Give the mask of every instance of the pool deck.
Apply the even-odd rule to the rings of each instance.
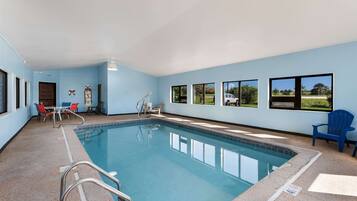
[[[246,139],[252,139],[262,142],[289,147],[299,152],[298,157],[293,158],[284,166],[252,187],[235,200],[254,201],[266,200],[287,181],[293,177],[313,159],[318,159],[292,183],[297,186],[302,188],[301,192],[296,196],[283,192],[275,199],[281,201],[293,200],[308,201],[312,200],[321,201],[353,201],[357,200],[357,196],[346,196],[351,194],[350,185],[355,184],[344,180],[340,183],[335,183],[331,186],[326,185],[326,176],[333,182],[342,175],[350,176],[351,181],[356,181],[357,175],[357,158],[351,157],[353,146],[346,148],[344,153],[339,153],[334,142],[327,143],[319,139],[315,147],[311,147],[311,138],[301,136],[244,127],[235,125],[178,116],[164,114],[156,118],[162,118],[167,120],[222,132],[231,135]],[[35,200],[53,201],[59,200],[60,178],[60,168],[70,164],[71,156],[74,161],[81,160],[90,160],[73,131],[76,126],[70,125],[63,126],[63,129],[53,128],[50,121],[46,123],[38,122],[34,117],[0,154],[0,201]],[[137,119],[137,115],[106,116],[86,115],[86,124],[93,124],[114,122],[122,120]],[[111,200],[110,196],[102,190],[98,190],[91,185],[84,185],[83,189],[88,200]],[[81,178],[88,177],[98,177],[97,173],[85,168],[80,168],[78,171]],[[79,192],[75,190],[68,200],[80,200]],[[68,138],[68,142],[71,154],[68,153],[65,142],[64,135]],[[70,175],[68,180],[69,184],[75,179]],[[64,121],[79,122],[78,118]],[[325,189],[334,190],[335,194],[330,193]],[[320,177],[324,176],[325,180]],[[321,156],[317,156],[321,152]]]

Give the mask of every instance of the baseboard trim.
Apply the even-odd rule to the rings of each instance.
[[[161,113],[166,114],[178,116],[190,118],[200,119],[201,120],[210,121],[214,122],[221,123],[238,126],[250,128],[257,129],[259,129],[272,132],[277,132],[292,135],[306,137],[310,137],[312,136],[307,134],[301,133],[288,131],[282,130],[274,129],[263,127],[254,126],[243,124],[230,122],[215,120],[204,118],[197,117],[185,115],[175,114],[173,113],[163,112]]]
[[[118,113],[116,114],[105,114],[108,116],[116,116],[129,115],[133,115],[138,113]]]
[[[23,129],[33,118],[37,117],[37,115],[35,116],[31,116],[23,126],[9,139],[0,149],[0,154],[4,151],[9,144],[14,140]]]

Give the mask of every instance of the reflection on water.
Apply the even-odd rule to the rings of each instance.
[[[196,139],[190,139],[175,133],[170,132],[170,148],[175,151],[186,154],[190,158],[197,161],[210,167],[223,172],[238,179],[254,184],[259,181],[259,160],[249,156],[240,153],[235,151],[230,150],[224,147],[219,147],[200,141]],[[267,175],[278,168],[272,164],[268,163],[264,167]],[[216,161],[217,157],[220,161],[217,165]]]
[[[160,125],[158,124],[150,124],[146,125],[139,125],[136,134],[137,141],[142,144],[145,144],[150,145],[150,140],[152,139],[154,132],[158,130],[160,127]]]

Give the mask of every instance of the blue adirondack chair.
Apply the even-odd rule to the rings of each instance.
[[[323,139],[335,141],[338,143],[338,150],[343,153],[347,132],[355,130],[354,129],[351,125],[354,118],[354,117],[350,112],[343,110],[336,110],[334,111],[329,113],[328,116],[328,124],[325,124],[313,125],[313,140],[312,144],[314,147],[315,143],[315,139]],[[322,126],[327,126],[327,133],[319,132],[318,128]]]

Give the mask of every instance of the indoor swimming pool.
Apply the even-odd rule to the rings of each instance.
[[[136,201],[218,201],[231,201],[252,186],[281,166],[292,157],[293,153],[272,148],[262,148],[253,143],[247,143],[241,140],[220,136],[211,132],[159,120],[129,122],[112,125],[76,129],[76,132],[82,144],[93,162],[107,171],[114,171],[118,173],[117,177],[121,183],[121,190]]]

